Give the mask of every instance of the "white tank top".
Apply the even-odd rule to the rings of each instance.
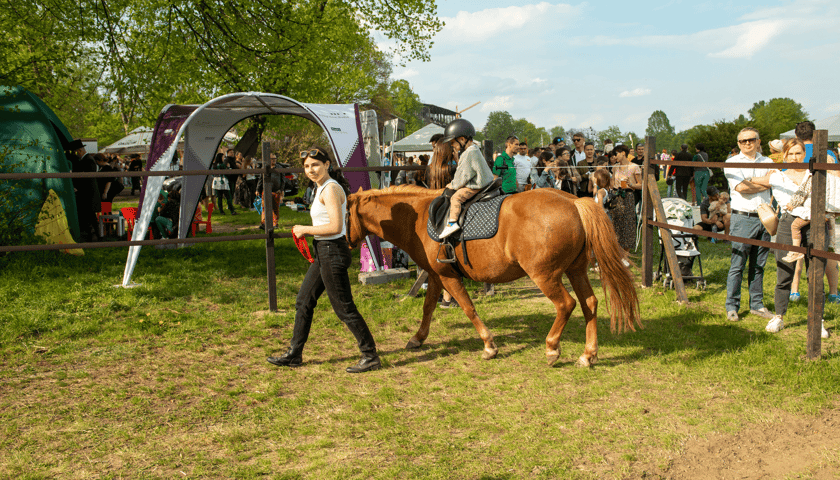
[[[313,226],[329,225],[330,219],[326,206],[320,200],[320,196],[324,188],[328,185],[332,183],[339,185],[339,190],[341,190],[342,200],[340,210],[340,217],[341,233],[329,236],[319,235],[313,236],[317,240],[332,240],[340,238],[346,235],[346,224],[345,220],[346,212],[346,198],[343,190],[335,179],[329,178],[322,186],[318,187],[314,196],[310,212]]]

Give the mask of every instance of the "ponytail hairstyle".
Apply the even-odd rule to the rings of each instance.
[[[349,196],[351,192],[349,183],[344,176],[340,167],[335,160],[332,159],[324,148],[316,145],[306,149],[307,157],[318,160],[324,163],[329,162],[330,164],[328,171],[330,177],[338,182],[344,191],[345,196]]]

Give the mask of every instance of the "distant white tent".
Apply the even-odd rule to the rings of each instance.
[[[144,127],[139,127],[131,131],[127,136],[104,148],[100,153],[107,153],[128,154],[139,153],[144,154],[148,152],[154,132],[152,128]]]
[[[840,114],[838,114],[821,120],[813,121],[817,130],[828,130],[828,142],[840,142]],[[795,138],[795,134],[793,128],[792,130],[785,132],[780,135],[780,138],[785,139]]]
[[[411,134],[407,136],[394,144],[392,150],[396,152],[426,152],[434,150],[430,143],[431,137],[436,134],[443,134],[444,128],[433,123],[431,123]]]

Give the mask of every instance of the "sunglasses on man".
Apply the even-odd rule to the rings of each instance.
[[[759,139],[758,137],[755,137],[751,138],[738,140],[738,143],[741,145],[745,145],[754,143],[758,141]]]

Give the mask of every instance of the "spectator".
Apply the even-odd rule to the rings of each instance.
[[[593,184],[597,190],[593,194],[593,199],[602,209],[606,209],[604,203],[612,181],[610,173],[605,168],[594,172],[592,176]]]
[[[262,208],[260,229],[265,229],[266,213],[266,192],[272,196],[272,212],[273,226],[277,228],[279,217],[279,206],[283,203],[284,199],[285,184],[286,180],[285,175],[276,169],[277,155],[271,152],[270,157],[270,164],[271,172],[268,179],[271,185],[270,190],[265,189],[263,181],[264,176],[260,176],[256,189],[258,195],[262,196]],[[301,152],[302,155],[308,152]]]
[[[517,191],[520,192],[524,191],[529,182],[531,169],[530,157],[528,155],[528,147],[526,141],[520,141],[518,152],[513,157],[513,159],[516,171]]]
[[[101,196],[101,200],[104,202],[112,203],[114,198],[118,194],[124,189],[122,184],[117,177],[101,177],[97,179]],[[94,159],[99,167],[98,172],[112,172],[116,173],[117,171],[109,162],[107,157],[102,154],[95,154]]]
[[[701,220],[694,227],[694,229],[715,232],[724,231],[728,236],[731,216],[728,211],[728,206],[721,198],[718,189],[713,186],[707,187],[706,195],[700,205]],[[712,239],[713,244],[716,239]]]
[[[775,242],[785,245],[796,245],[793,235],[797,216],[801,218],[810,214],[810,205],[805,206],[802,201],[800,189],[804,184],[809,183],[810,174],[806,168],[791,168],[783,171],[772,170],[765,176],[749,179],[753,184],[771,187],[773,195],[782,208],[782,214]],[[776,311],[764,329],[774,334],[784,328],[784,318],[790,298],[792,280],[795,272],[795,259],[789,255],[783,256],[786,252],[782,250],[776,251],[777,279],[774,298]],[[783,148],[784,163],[801,163],[806,157],[805,143],[798,139],[791,139],[786,142]],[[810,223],[801,227],[801,234],[808,235],[811,229]],[[834,227],[827,221],[823,226],[827,238],[831,237],[828,229]],[[828,338],[828,333],[823,324],[821,334],[823,338]],[[822,288],[822,279],[820,285],[813,288]],[[806,267],[809,259],[805,258]]]
[[[636,240],[636,231],[635,192],[641,189],[642,183],[641,171],[638,165],[631,163],[628,158],[629,148],[624,145],[617,145],[611,152],[615,152],[616,166],[613,172],[614,188],[620,188],[618,206],[610,211],[619,243],[625,251],[629,252],[635,250]]]
[[[694,168],[690,166],[675,166],[675,179],[677,197],[688,201],[688,186],[694,174]],[[687,151],[689,145],[683,144],[681,147],[681,151],[674,156],[674,161],[681,162],[688,162],[692,161],[692,156]]]
[[[130,161],[128,170],[131,172],[141,172],[143,167],[141,158],[139,154],[133,154]],[[131,177],[131,196],[135,195],[135,190],[139,191],[141,187],[140,186],[140,181],[141,177]]]
[[[741,153],[728,159],[728,163],[754,163],[757,167],[749,168],[726,168],[725,173],[732,196],[732,212],[730,232],[733,236],[770,242],[770,236],[758,217],[757,208],[762,203],[771,203],[771,197],[768,187],[749,181],[755,177],[761,177],[767,174],[767,168],[760,168],[758,164],[773,162],[760,153],[760,140],[758,131],[748,126],[739,132],[737,138]],[[763,283],[764,269],[769,251],[768,247],[761,247],[733,241],[731,245],[731,262],[727,280],[727,294],[725,306],[728,321],[740,321],[739,313],[743,272],[749,260],[748,280],[750,313],[769,319],[774,316],[763,305]]]
[[[704,166],[694,168],[695,192],[695,197],[698,203],[702,203],[707,200],[706,193],[710,178],[710,172],[709,167]],[[697,143],[695,146],[696,154],[692,160],[696,162],[708,162],[709,158],[703,143]]]
[[[159,214],[155,217],[154,221],[162,238],[167,239],[177,235],[180,209],[180,195],[178,190],[174,190],[168,194],[159,210]]]
[[[98,178],[72,178],[81,238],[82,243],[91,240],[98,241],[96,213],[101,211],[101,197],[98,185]],[[97,166],[92,155],[87,153],[81,140],[75,139],[66,146],[65,154],[71,166],[71,172],[96,172]]]
[[[256,199],[257,175],[256,173],[249,173],[244,175],[244,185],[247,196],[246,197],[246,204],[250,211],[255,211],[253,204]],[[249,156],[244,159],[242,168],[252,170],[257,170],[253,160],[253,157]]]
[[[515,164],[512,156],[519,150],[519,139],[515,136],[509,136],[506,140],[505,147],[505,151],[496,158],[493,165],[492,172],[495,175],[502,178],[502,189],[503,193],[508,194],[516,193],[518,189]]]
[[[213,188],[215,197],[218,199],[218,209],[220,215],[225,215],[223,200],[226,200],[232,215],[236,215],[237,214],[233,206],[229,180],[227,175],[215,175],[213,182]],[[216,157],[210,169],[223,170],[228,169],[227,164],[223,155],[220,152]]]

